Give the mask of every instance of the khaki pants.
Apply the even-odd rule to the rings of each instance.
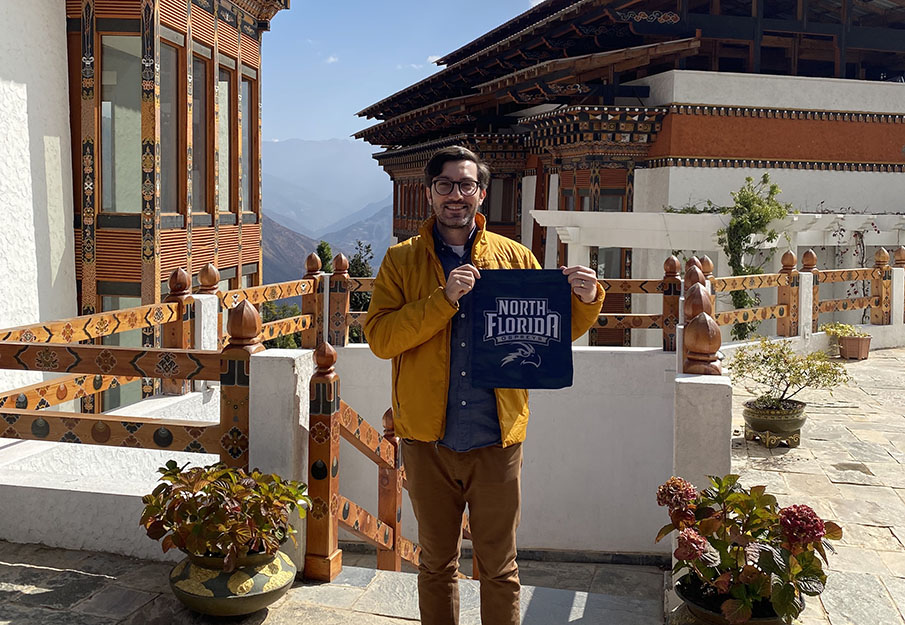
[[[405,440],[402,448],[410,496],[419,527],[419,543],[422,549],[418,580],[421,625],[457,625],[459,618],[459,600],[457,576],[461,542],[461,521],[467,503],[473,544],[480,571],[481,616],[483,625],[519,625],[519,579],[516,558],[516,531],[520,517],[520,473],[522,461],[521,443],[508,447],[488,447],[462,453],[431,443]]]

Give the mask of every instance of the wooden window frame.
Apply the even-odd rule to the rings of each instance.
[[[226,211],[221,211],[218,198],[216,209],[221,214],[229,214],[238,215],[238,195],[241,191],[238,184],[238,178],[236,174],[240,166],[237,147],[238,141],[238,114],[239,100],[238,96],[239,88],[237,79],[239,74],[235,65],[235,60],[220,53],[216,66],[217,70],[217,81],[220,81],[220,72],[224,71],[229,74],[231,87],[228,99],[230,110],[227,121],[228,125],[227,134],[229,145],[229,170],[226,177],[229,188],[229,203]],[[227,59],[234,62],[234,68],[222,63]],[[215,124],[215,131],[219,138],[219,118]],[[218,150],[222,150],[223,146],[218,144]],[[218,108],[218,115],[223,114]]]
[[[238,74],[239,79],[237,93],[241,93],[242,83],[247,81],[250,85],[250,103],[248,107],[253,121],[249,132],[250,141],[247,147],[243,142],[242,149],[243,157],[250,157],[249,166],[249,206],[243,206],[242,212],[256,215],[260,222],[261,208],[257,191],[260,187],[260,171],[261,163],[258,131],[259,123],[259,104],[260,100],[259,87],[259,82],[256,78],[257,74],[252,68],[242,65]],[[241,126],[237,131],[239,135],[249,122],[243,114]],[[255,75],[248,75],[245,70],[251,70]],[[239,191],[241,195],[241,184]]]
[[[187,182],[188,178],[187,163],[187,130],[186,126],[187,114],[187,51],[184,45],[181,46],[162,35],[160,44],[170,46],[176,50],[176,79],[177,87],[175,97],[177,106],[176,110],[177,132],[176,150],[177,166],[177,207],[175,211],[164,212],[161,205],[161,215],[178,215],[187,216]]]
[[[214,134],[217,130],[213,118],[214,94],[213,83],[211,76],[214,65],[210,53],[206,57],[204,53],[207,47],[193,40],[193,65],[195,60],[202,62],[206,67],[208,78],[205,84],[200,86],[193,73],[193,94],[200,87],[205,88],[206,109],[204,113],[205,126],[207,131],[206,143],[203,147],[203,153],[207,164],[205,185],[207,202],[204,211],[198,211],[194,202],[195,193],[193,188],[193,198],[192,215],[213,215],[217,207],[214,201],[213,150]],[[193,134],[193,161],[199,153],[199,147]],[[199,50],[197,46],[203,46],[205,49]],[[195,111],[193,105],[193,116]]]

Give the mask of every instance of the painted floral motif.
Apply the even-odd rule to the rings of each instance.
[[[100,317],[95,323],[95,331],[96,335],[101,336],[105,335],[109,332],[110,326],[109,320],[105,317]]]
[[[138,326],[140,322],[137,314],[133,311],[130,311],[126,318],[126,324],[133,328]]]
[[[2,435],[3,438],[13,438],[17,439],[22,437],[10,426]]]
[[[125,439],[121,445],[122,446],[127,447],[138,448],[142,447],[140,442],[135,436],[131,435]]]
[[[158,307],[159,308],[155,308],[153,315],[153,319],[156,324],[162,323],[164,319],[164,314],[162,309]]]
[[[82,442],[78,436],[73,433],[74,432],[68,431],[60,440],[60,442],[75,443],[80,443]]]
[[[68,430],[74,429],[79,423],[79,419],[68,418],[64,418],[60,420]]]
[[[178,373],[180,369],[171,352],[166,352],[161,355],[155,368],[155,373],[163,377],[170,378],[174,377]]]
[[[338,515],[339,509],[339,499],[338,494],[334,493],[331,498],[330,509],[332,515],[334,516]]]
[[[202,445],[197,441],[193,441],[182,450],[186,452],[202,453],[206,453],[206,451]]]
[[[318,496],[312,499],[310,515],[313,519],[318,520],[326,518],[328,510],[327,502]]]
[[[113,354],[110,350],[104,349],[95,359],[95,363],[103,374],[107,374],[117,365],[117,361]]]
[[[49,348],[45,348],[39,351],[38,351],[35,357],[35,368],[42,371],[56,371],[59,367],[59,360],[55,351]]]
[[[74,334],[74,330],[71,323],[66,323],[61,330],[61,334],[64,339],[67,343],[71,342],[72,338]]]
[[[239,458],[248,448],[248,438],[242,431],[233,426],[221,439],[221,445],[228,453],[233,458]]]
[[[311,428],[310,433],[315,442],[319,444],[325,444],[329,439],[329,428],[322,422],[317,422]]]
[[[34,342],[38,339],[31,329],[27,329],[22,331],[19,338],[20,342]]]

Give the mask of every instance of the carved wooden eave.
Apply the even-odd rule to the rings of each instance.
[[[290,0],[231,0],[231,3],[236,7],[262,21],[268,22],[281,10],[290,9]]]
[[[546,151],[562,159],[600,157],[605,160],[616,161],[632,161],[645,157],[661,128],[663,119],[668,112],[667,108],[659,107],[655,108],[608,106],[573,106],[522,119],[521,124],[530,128],[525,138],[525,145],[533,151]]]
[[[374,155],[375,160],[396,180],[401,172],[416,172],[420,177],[420,172],[434,152],[442,148],[454,145],[460,145],[476,151],[481,154],[495,172],[513,172],[522,170],[527,152],[522,135],[502,133],[463,133],[402,148],[389,149]]]

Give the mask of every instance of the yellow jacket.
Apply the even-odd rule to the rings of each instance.
[[[441,263],[435,252],[432,233],[434,217],[422,223],[419,235],[391,247],[387,252],[376,278],[364,330],[369,345],[374,354],[383,359],[392,358],[392,405],[394,410],[396,434],[401,437],[430,442],[438,440],[444,435],[449,376],[450,342],[450,320],[458,309],[443,295],[446,282]],[[472,264],[479,269],[526,269],[541,268],[530,250],[515,241],[485,230],[484,215],[476,214],[478,230],[472,248]],[[503,447],[524,441],[529,414],[527,389],[495,389]],[[585,333],[597,319],[604,299],[604,290],[598,285],[597,298],[587,305],[573,294],[571,328],[573,340]]]

